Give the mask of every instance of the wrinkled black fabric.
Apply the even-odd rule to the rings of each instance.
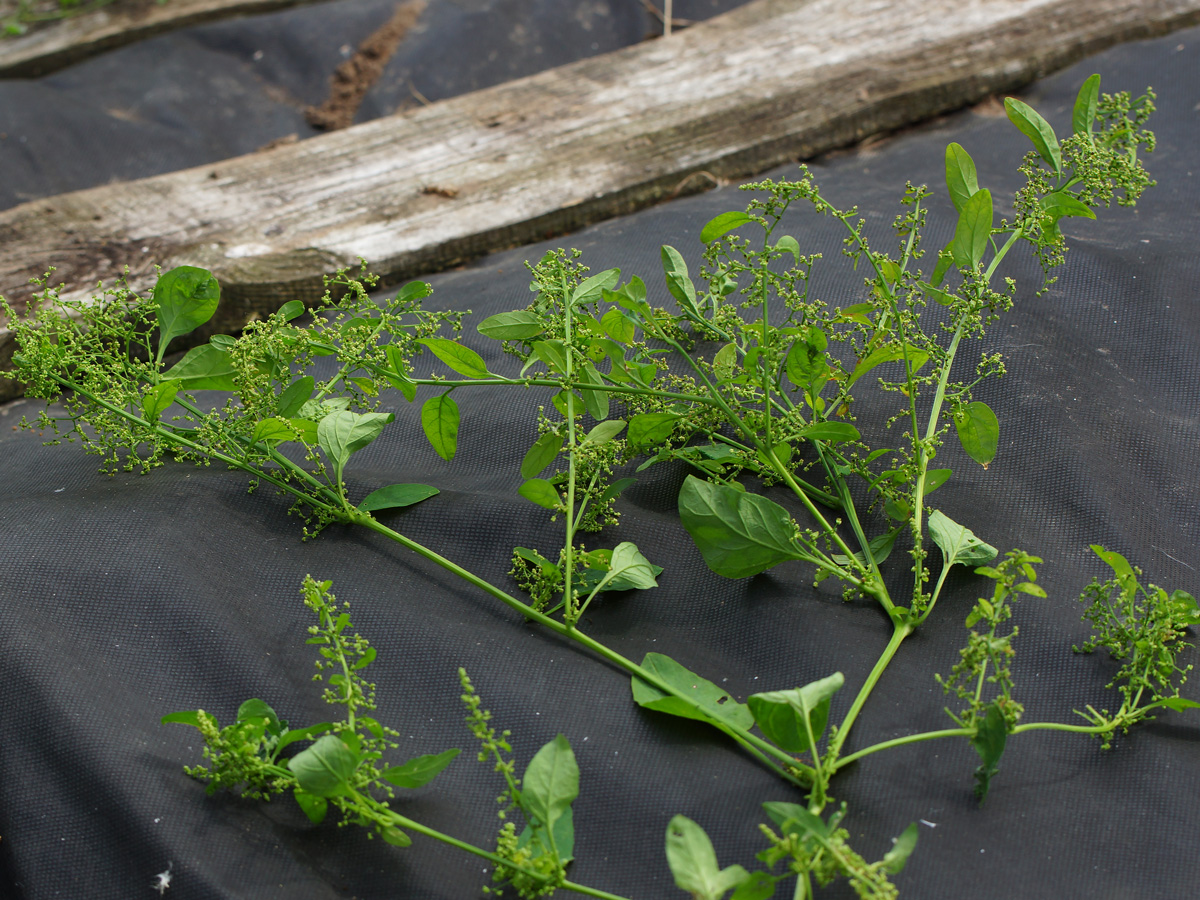
[[[369,672],[379,688],[379,718],[401,731],[395,760],[456,746],[466,751],[438,780],[397,803],[404,814],[485,847],[492,844],[500,785],[463,727],[456,668],[465,666],[523,764],[558,732],[569,737],[582,771],[573,880],[635,898],[679,898],[664,859],[664,829],[676,812],[697,820],[713,839],[721,864],[756,865],[762,801],[802,798],[709,728],[636,708],[622,672],[534,626],[462,581],[371,533],[336,526],[305,544],[286,500],[232,472],[170,463],[148,475],[101,476],[76,446],[41,447],[38,435],[9,429],[33,402],[0,409],[0,548],[0,894],[9,899],[147,897],[155,874],[173,866],[168,898],[471,898],[488,879],[487,864],[425,839],[402,851],[330,822],[313,828],[287,796],[267,804],[206,792],[180,768],[200,760],[196,731],[158,723],[171,710],[204,708],[228,723],[244,698],[262,697],[294,725],[324,720],[298,590],[305,573],[330,580],[380,654]],[[1113,49],[1037,84],[1022,96],[1065,132],[1077,86],[1098,70],[1104,90],[1157,88],[1159,148],[1147,161],[1159,183],[1136,208],[1064,223],[1072,246],[1057,283],[1038,297],[1039,269],[1023,250],[1012,257],[1018,302],[984,341],[1005,355],[1009,374],[977,391],[1001,419],[1001,452],[986,471],[949,444],[938,460],[956,471],[934,504],[1002,550],[1018,546],[1045,558],[1040,580],[1050,598],[1017,603],[1014,678],[1026,721],[1078,721],[1072,709],[1117,707],[1110,660],[1070,652],[1087,634],[1075,596],[1105,568],[1087,549],[1094,542],[1126,554],[1157,584],[1199,592],[1200,270],[1197,261],[1197,30]],[[1094,738],[1037,731],[1012,738],[985,806],[972,800],[973,749],[965,742],[926,742],[866,758],[833,782],[855,847],[877,860],[910,822],[920,821],[920,845],[896,882],[904,898],[1191,898],[1200,879],[1200,718],[1168,713],[1101,750]],[[663,652],[743,699],[754,691],[790,688],[841,670],[848,686],[833,700],[838,721],[890,636],[887,620],[869,603],[845,603],[799,563],[736,582],[711,574],[679,523],[674,504],[684,471],[653,467],[621,498],[622,524],[591,541],[596,547],[630,539],[665,570],[657,590],[609,595],[589,609],[584,630],[628,657]],[[416,406],[387,394],[398,420],[347,469],[355,498],[387,483],[417,481],[440,487],[438,498],[381,520],[505,588],[514,543],[554,552],[562,530],[517,493],[520,460],[533,438],[535,393],[455,392],[464,416],[457,460],[441,461],[420,433]],[[863,209],[870,237],[886,247],[906,178],[935,188],[925,248],[941,248],[954,230],[941,172],[945,144],[957,140],[971,152],[1004,215],[1028,141],[987,106],[819,162],[813,168],[831,202]],[[730,187],[595,226],[566,240],[515,250],[433,278],[432,304],[474,309],[472,320],[529,303],[524,261],[560,244],[578,247],[594,271],[614,265],[645,278],[656,300],[665,301],[658,245],[676,245],[696,271],[701,225],[748,198]],[[857,723],[847,749],[950,724],[933,672],[949,673],[965,640],[964,615],[989,582],[957,572],[932,619],[902,647]],[[829,221],[798,210],[788,226],[806,252],[821,251],[811,290],[840,304],[863,296],[862,277],[840,255],[842,234]],[[514,366],[494,342],[468,337],[497,372]],[[884,409],[864,402],[859,424],[869,433]],[[820,896],[852,897],[844,882]]]
[[[301,139],[320,133],[305,120],[305,108],[325,102],[333,70],[393,14],[399,0],[341,0],[182,30],[128,46],[42,78],[0,80],[0,210],[43,196],[202,165],[251,152],[292,134]],[[662,29],[640,0],[430,0],[415,26],[401,41],[379,80],[369,89],[355,121],[359,122],[484,87],[639,42]],[[745,0],[675,0],[675,17],[699,21],[743,4]]]

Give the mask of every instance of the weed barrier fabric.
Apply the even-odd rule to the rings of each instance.
[[[326,102],[334,69],[351,59],[360,45],[391,19],[399,0],[338,0],[279,12],[189,28],[124,47],[43,78],[0,80],[0,210],[44,196],[211,163],[255,151],[281,139],[303,139],[321,133],[309,123],[305,111]],[[411,0],[420,10],[417,20],[396,46],[379,77],[366,89],[352,121],[361,122],[628,46],[662,30],[640,0]],[[746,0],[675,0],[674,16],[697,21],[742,5]]]
[[[330,822],[312,827],[288,796],[266,803],[206,792],[181,766],[201,762],[198,732],[158,721],[168,711],[203,708],[229,723],[243,699],[261,697],[295,726],[328,719],[304,641],[310,618],[297,593],[305,574],[328,580],[374,647],[379,720],[400,730],[396,761],[457,746],[465,751],[431,786],[405,793],[395,806],[407,816],[482,846],[492,846],[500,784],[464,727],[456,669],[466,667],[498,727],[509,729],[520,766],[558,733],[568,736],[582,770],[572,880],[636,898],[678,898],[662,849],[667,821],[680,812],[707,829],[722,865],[755,866],[763,801],[802,798],[711,729],[635,707],[626,675],[536,627],[441,569],[365,531],[336,526],[306,543],[285,499],[231,471],[169,463],[148,475],[101,476],[80,449],[8,427],[37,406],[21,401],[2,409],[0,539],[0,894],[11,899],[147,897],[157,872],[172,870],[168,898],[399,898],[449,900],[478,896],[488,864],[426,839],[402,850]],[[1122,552],[1167,590],[1200,588],[1200,418],[1200,269],[1195,248],[1200,173],[1196,145],[1200,30],[1116,48],[1036,84],[1022,96],[1062,131],[1083,78],[1100,71],[1103,89],[1158,90],[1158,149],[1146,162],[1159,184],[1133,209],[1065,223],[1071,248],[1057,283],[1039,298],[1037,263],[1016,254],[1017,304],[988,335],[987,348],[1005,353],[1008,374],[977,392],[1001,420],[1000,452],[986,472],[949,443],[942,452],[955,477],[939,491],[936,506],[1002,550],[1018,546],[1045,558],[1039,580],[1050,596],[1016,604],[1015,694],[1030,721],[1069,721],[1084,704],[1115,709],[1111,661],[1070,652],[1088,636],[1075,597],[1105,567],[1087,551],[1092,542]],[[1193,897],[1200,875],[1200,720],[1171,712],[1101,750],[1096,739],[1039,731],[1012,738],[984,807],[971,797],[976,755],[965,741],[925,742],[867,757],[832,783],[857,851],[877,860],[910,822],[919,822],[920,843],[896,885],[908,899]],[[582,629],[628,657],[663,652],[738,698],[845,673],[830,720],[838,721],[890,635],[888,620],[870,603],[847,602],[798,563],[747,580],[727,581],[709,572],[674,511],[684,471],[659,465],[621,497],[622,524],[591,539],[594,547],[629,539],[664,570],[658,590],[607,595],[589,608]],[[457,390],[463,420],[456,462],[441,461],[419,431],[417,406],[388,395],[398,420],[346,470],[354,498],[394,481],[434,484],[440,496],[380,520],[506,588],[513,544],[553,550],[562,528],[517,494],[520,461],[534,434],[536,393],[518,389],[510,402]],[[926,250],[942,247],[953,231],[941,166],[946,143],[957,140],[972,153],[999,206],[1009,201],[1028,142],[989,104],[815,164],[826,197],[862,209],[875,245],[885,247],[906,179],[934,187]],[[748,198],[727,187],[432,277],[432,304],[473,309],[467,335],[483,317],[529,303],[524,261],[557,246],[579,247],[594,272],[613,265],[642,276],[663,301],[658,245],[676,245],[696,272],[701,225]],[[858,721],[848,749],[950,725],[933,672],[949,673],[965,640],[964,615],[991,583],[956,571],[934,616],[901,649]],[[804,252],[821,251],[811,290],[833,302],[852,303],[865,289],[842,256],[837,224],[803,211],[789,221]],[[515,367],[495,343],[467,338],[497,373]],[[888,413],[863,401],[857,411],[864,432]],[[844,882],[818,896],[852,897]]]

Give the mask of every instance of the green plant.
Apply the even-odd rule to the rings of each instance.
[[[785,875],[720,870],[691,825],[671,824],[671,867],[680,886],[704,884],[697,896],[766,897],[779,877],[797,875],[796,897],[841,874],[864,896],[887,896],[916,836],[905,830],[895,854],[869,865],[848,846],[839,812],[825,818],[833,776],[854,762],[891,747],[944,738],[967,739],[980,755],[976,792],[984,799],[1010,735],[1044,728],[1110,737],[1159,709],[1196,705],[1180,696],[1182,631],[1196,619],[1191,595],[1139,588],[1118,568],[1118,588],[1091,587],[1089,617],[1100,630],[1093,642],[1128,660],[1118,677],[1124,702],[1113,715],[1087,707],[1084,724],[1022,721],[1009,667],[1017,631],[1006,624],[1017,595],[1045,596],[1036,582],[1037,558],[1014,549],[995,567],[996,548],[931,505],[929,498],[953,473],[932,461],[952,457],[951,428],[966,460],[987,467],[999,451],[999,419],[974,393],[981,381],[1004,373],[998,353],[964,366],[959,353],[1011,307],[1016,286],[998,273],[1009,252],[1025,241],[1048,272],[1064,260],[1063,218],[1091,218],[1114,199],[1131,206],[1150,183],[1137,154],[1154,146],[1144,127],[1154,96],[1101,95],[1094,75],[1075,101],[1072,135],[1060,142],[1048,122],[1021,101],[1007,100],[1008,117],[1032,141],[1011,221],[999,221],[967,150],[951,143],[945,155],[946,184],[957,215],[954,235],[928,274],[918,267],[929,190],[909,184],[902,199],[893,255],[872,248],[857,210],[835,207],[803,168],[799,180],[746,185],[761,196],[708,222],[699,234],[705,248],[699,288],[677,249],[662,248],[665,285],[675,309],[650,304],[646,282],[611,269],[591,275],[574,252],[553,251],[530,267],[533,300],[527,308],[490,316],[476,327],[520,362],[515,376],[497,375],[461,338],[462,314],[424,311],[428,285],[410,283],[392,301],[373,302],[370,277],[339,274],[308,324],[294,301],[235,339],[219,335],[165,368],[168,343],[209,320],[219,300],[219,285],[205,270],[183,267],[164,274],[149,299],[119,287],[89,304],[65,304],[45,289],[35,318],[13,324],[21,347],[17,372],[34,396],[63,400],[72,437],[103,457],[105,467],[149,470],[168,453],[202,464],[221,462],[291,496],[310,537],[333,521],[364,526],[431,560],[537,623],[631,673],[633,700],[646,709],[706,722],[807,795],[806,816],[784,804],[769,804],[767,867],[786,864]],[[834,578],[847,596],[870,597],[892,624],[892,636],[838,723],[829,720],[845,678],[839,671],[802,686],[754,694],[744,703],[662,653],[629,660],[581,631],[581,618],[603,591],[654,588],[662,570],[628,541],[589,551],[580,537],[617,523],[616,501],[640,471],[669,461],[692,469],[679,494],[680,519],[713,572],[732,579],[752,576],[789,561],[809,565],[816,583]],[[393,483],[352,501],[344,470],[395,418],[379,410],[378,393],[389,386],[414,403],[421,388],[420,426],[436,454],[455,460],[461,417],[455,391],[550,388],[550,404],[537,409],[534,439],[520,466],[520,494],[563,523],[560,547],[514,547],[512,574],[530,598],[523,600],[380,522],[373,513],[434,497],[433,486]],[[968,618],[968,644],[942,686],[962,704],[949,727],[850,750],[853,726],[902,643],[931,616],[956,564],[995,581]],[[848,307],[832,307],[807,291],[818,258],[782,231],[790,209],[805,206],[841,224],[848,259],[865,270],[866,298]],[[868,437],[855,414],[856,395],[873,383],[894,406],[892,415]],[[890,590],[883,569],[895,557],[914,577],[900,596]],[[420,377],[416,369],[426,350],[451,373]],[[229,391],[226,402],[206,410],[194,397],[199,391]],[[334,373],[318,381],[311,364],[323,356]],[[476,724],[498,763],[501,741]],[[757,485],[776,489],[789,507],[750,489]],[[935,546],[943,563],[935,580],[928,564]],[[551,828],[541,848],[563,854]],[[59,427],[44,412],[38,426]]]
[[[93,12],[112,4],[116,0],[16,0],[14,8],[0,13],[0,36],[19,36],[25,34],[31,26],[71,18]],[[160,6],[168,0],[155,0]]]
[[[201,709],[164,715],[162,722],[196,726],[205,740],[203,754],[206,764],[187,768],[188,774],[207,782],[209,794],[224,788],[261,800],[289,792],[312,823],[321,824],[332,804],[346,822],[364,827],[393,846],[408,847],[413,843],[407,831],[429,837],[490,861],[496,866],[493,881],[499,885],[511,884],[520,896],[530,898],[548,894],[559,887],[592,897],[622,900],[615,895],[571,882],[564,873],[573,856],[574,824],[570,805],[579,794],[579,770],[567,739],[560,735],[536,753],[519,781],[505,732],[497,735],[464,669],[459,670],[469,728],[482,745],[479,761],[495,758],[495,769],[507,783],[501,800],[510,805],[499,814],[505,819],[509,810],[517,809],[528,823],[519,837],[511,820],[503,823],[494,853],[429,828],[394,810],[397,789],[412,790],[429,784],[460,754],[458,748],[416,757],[399,765],[383,766],[382,756],[397,747],[397,732],[365,713],[375,710],[375,685],[364,680],[362,672],[377,656],[367,640],[352,630],[347,602],[339,606],[328,581],[320,583],[307,576],[301,591],[306,606],[316,615],[319,623],[310,627],[307,643],[319,647],[316,680],[325,682],[324,701],[344,710],[344,719],[293,729],[264,700],[248,699],[239,706],[234,723],[221,729],[215,716]],[[283,752],[303,741],[309,745],[289,758]]]

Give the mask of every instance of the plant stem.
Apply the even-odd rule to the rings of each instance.
[[[972,737],[975,733],[974,729],[962,728],[955,728],[915,734],[889,740],[856,751],[837,760],[835,764],[835,772],[861,758],[876,752],[912,743],[949,737]]]
[[[904,640],[914,629],[914,625],[901,619],[893,618],[894,628],[893,635],[861,688],[852,705],[839,727],[837,733],[829,742],[827,756],[836,763],[841,748],[850,732],[851,727],[873,689]]]

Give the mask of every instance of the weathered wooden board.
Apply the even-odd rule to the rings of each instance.
[[[335,133],[219,164],[40,200],[0,213],[0,292],[21,303],[28,295],[27,280],[53,265],[69,296],[82,296],[101,279],[111,281],[128,265],[134,287],[147,287],[154,265],[196,264],[214,270],[223,285],[223,328],[232,329],[291,298],[316,299],[325,273],[365,258],[371,270],[393,282],[644,206],[712,176],[733,178],[817,153],[1008,90],[1120,40],[1148,36],[1200,20],[1200,0],[760,0],[675,35]],[[0,360],[11,353],[0,333]]]
[[[110,7],[36,28],[24,35],[0,40],[0,78],[33,77],[44,75],[101,52],[179,28],[241,15],[264,13],[314,2],[319,0],[171,0],[165,3],[144,1]]]

